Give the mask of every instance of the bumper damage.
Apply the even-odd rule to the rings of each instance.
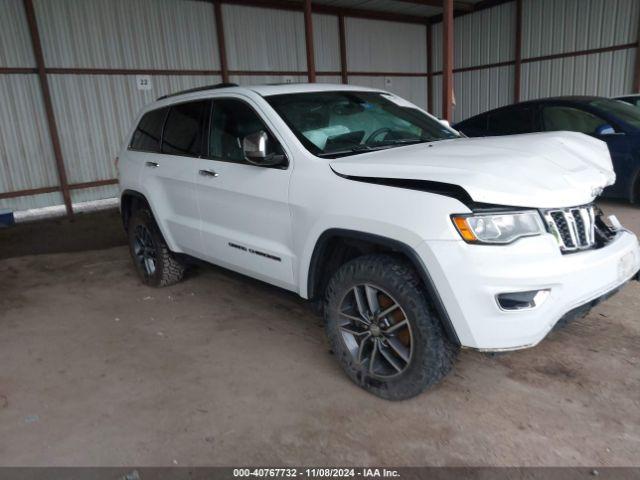
[[[636,237],[631,232],[622,231],[604,248],[562,255],[554,238],[549,235],[524,239],[506,247],[483,247],[452,242],[430,242],[419,247],[424,263],[433,267],[430,271],[451,321],[462,346],[483,351],[509,351],[531,347],[543,340],[552,329],[580,315],[617,292],[630,281],[640,279],[640,246]],[[529,308],[506,310],[496,299],[508,292],[537,292],[549,292]]]

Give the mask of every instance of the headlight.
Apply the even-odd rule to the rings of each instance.
[[[466,215],[453,215],[452,219],[458,231],[464,240],[469,243],[502,244],[512,243],[519,238],[543,234],[546,230],[539,213],[535,211],[525,211],[521,212],[493,214],[485,213]]]

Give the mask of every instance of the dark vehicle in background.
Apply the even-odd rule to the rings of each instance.
[[[557,131],[571,131],[583,133],[599,139],[607,143],[617,177],[616,183],[604,190],[603,196],[628,200],[635,203],[640,203],[640,109],[620,100],[597,97],[585,97],[559,97],[524,102],[492,110],[457,123],[454,128],[471,137],[512,135],[516,134]]]
[[[627,103],[634,106],[635,107],[640,107],[640,94],[634,94],[632,95],[621,96],[619,97],[615,97],[616,100],[619,100]]]

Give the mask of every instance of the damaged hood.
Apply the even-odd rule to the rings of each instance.
[[[344,176],[376,179],[419,180],[456,185],[463,188],[475,202],[502,205],[539,208],[555,208],[575,206],[590,203],[600,194],[603,188],[616,182],[608,148],[604,142],[582,134],[571,132],[551,132],[497,137],[465,138],[399,147],[340,158],[331,161],[331,168],[337,173]]]

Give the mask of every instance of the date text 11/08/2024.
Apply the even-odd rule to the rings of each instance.
[[[234,469],[233,474],[234,478],[247,478],[251,477],[258,478],[304,478],[355,478],[359,477],[364,478],[400,478],[399,471],[393,469],[379,468],[306,468],[302,469],[292,468],[257,468],[253,469],[247,468]]]

